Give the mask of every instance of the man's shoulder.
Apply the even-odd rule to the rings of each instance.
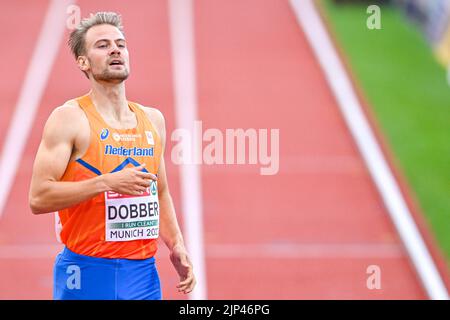
[[[63,104],[55,108],[52,113],[60,117],[64,118],[68,118],[75,117],[74,120],[84,115],[83,111],[76,100],[68,100]]]
[[[140,104],[136,104],[146,113],[146,115],[151,117],[151,121],[152,120],[164,121],[164,117],[162,112],[158,109],[154,107],[146,106]]]
[[[158,109],[154,107],[145,106],[136,103],[144,112],[151,122],[155,124],[158,128],[158,130],[164,130],[165,126],[165,119],[163,113]]]
[[[46,123],[52,123],[59,128],[63,128],[68,131],[71,129],[75,130],[79,129],[78,125],[82,125],[88,123],[86,116],[81,108],[75,100],[70,100],[55,108],[51,113]]]

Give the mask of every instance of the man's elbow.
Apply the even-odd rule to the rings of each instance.
[[[42,213],[41,210],[39,202],[37,198],[35,197],[31,197],[30,195],[29,200],[29,206],[31,210],[32,213],[36,215]]]
[[[30,209],[33,214],[38,215],[53,212],[52,208],[48,207],[51,205],[52,201],[51,197],[48,192],[49,190],[47,182],[41,182],[38,187],[32,184],[29,190],[29,194],[28,199]]]
[[[36,215],[47,213],[49,212],[45,207],[44,202],[37,196],[30,196],[29,199],[29,206],[33,214]]]

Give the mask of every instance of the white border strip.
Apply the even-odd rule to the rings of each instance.
[[[338,102],[339,107],[365,161],[372,177],[379,191],[398,232],[406,248],[430,299],[449,299],[448,294],[445,286],[412,217],[395,180],[366,119],[350,81],[321,19],[317,12],[312,0],[289,0],[298,21],[306,36],[323,70],[327,80]]]
[[[18,244],[0,245],[0,260],[3,259],[5,260],[16,259],[24,260],[29,259],[50,259],[54,260],[55,256],[65,247],[62,245],[56,245],[51,243],[49,244]]]
[[[403,246],[399,244],[369,243],[288,243],[229,243],[227,244],[211,244],[205,245],[206,256],[213,259],[293,259],[391,259],[397,259],[405,256]],[[31,244],[18,244],[0,245],[0,259],[18,259],[23,260],[40,258],[43,259],[54,259],[55,255],[63,249],[65,245],[52,243],[46,244]],[[168,252],[165,247],[161,247],[159,254],[166,255]]]
[[[195,64],[193,6],[192,0],[169,0],[169,12],[172,52],[172,57],[175,98],[176,122],[177,128],[183,128],[189,130],[193,136],[194,125],[197,115],[196,77]],[[190,295],[190,299],[207,299],[207,290],[203,241],[203,229],[200,170],[199,166],[195,164],[181,164],[180,169],[182,208],[184,219],[186,244],[192,260],[197,281],[197,285]],[[181,140],[183,150],[190,150],[185,138]]]
[[[389,259],[393,258],[397,259],[405,256],[403,248],[400,244],[366,243],[300,243],[272,244],[268,243],[264,244],[232,243],[228,244],[212,244],[206,245],[206,256],[217,259],[229,259],[233,258],[242,259],[324,259]],[[2,251],[0,246],[0,257]]]
[[[26,143],[34,122],[35,116],[40,104],[55,59],[65,30],[67,16],[66,11],[67,6],[73,2],[69,0],[52,0],[47,10],[44,22],[33,53],[20,94],[5,140],[0,159],[0,195],[0,219],[2,215],[19,166]]]

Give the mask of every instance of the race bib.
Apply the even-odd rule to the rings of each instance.
[[[159,232],[159,205],[157,187],[157,182],[152,180],[149,188],[141,196],[133,196],[120,194],[109,191],[105,192],[105,237],[106,241],[127,241],[143,239],[154,239],[158,238]]]

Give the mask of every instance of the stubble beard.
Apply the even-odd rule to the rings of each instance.
[[[129,73],[128,69],[124,67],[124,70],[120,70],[112,71],[107,68],[102,71],[101,73],[93,74],[93,78],[97,81],[114,82],[119,83],[124,81],[128,78],[129,74]]]

